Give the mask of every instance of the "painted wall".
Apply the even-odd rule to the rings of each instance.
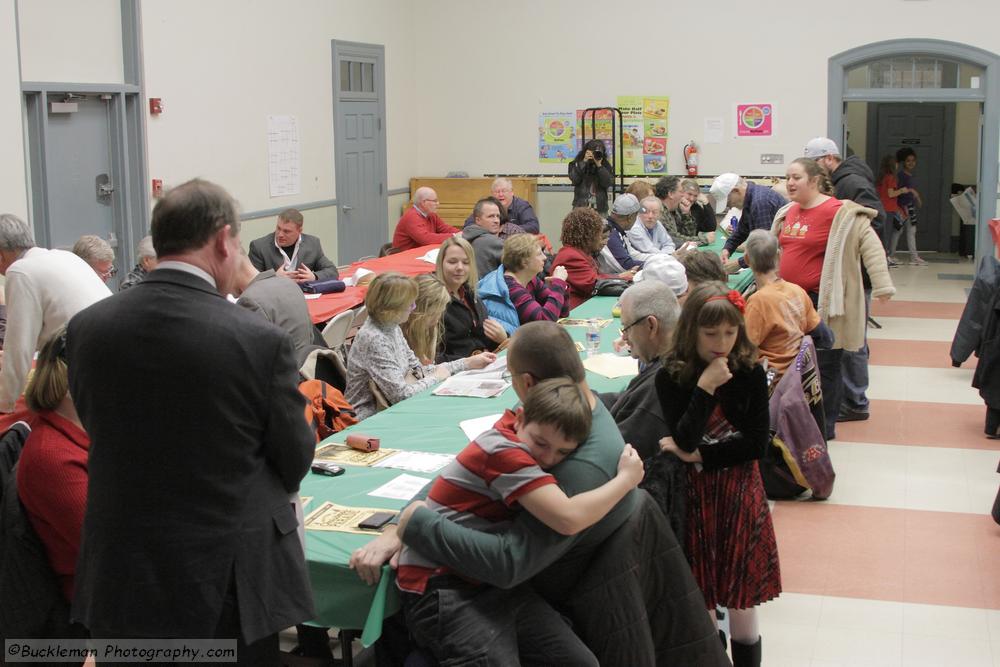
[[[333,152],[331,39],[384,44],[386,65],[388,189],[405,185],[415,170],[416,145],[408,138],[416,133],[416,117],[409,102],[414,96],[412,9],[408,2],[387,2],[304,0],[289,3],[237,0],[143,0],[142,11],[147,96],[163,98],[164,114],[148,120],[149,173],[169,186],[199,175],[224,185],[248,212],[336,198]],[[298,119],[301,153],[301,193],[289,196],[269,197],[267,173],[266,116],[293,115]],[[309,232],[320,236],[330,258],[336,258],[336,215],[330,212],[320,214],[305,212]],[[247,226],[247,234],[258,226],[256,222]],[[185,48],[177,48],[178,39],[184,40]]]
[[[24,219],[29,215],[26,193],[26,180],[24,164],[22,116],[14,0],[1,0],[0,5],[0,145],[4,146],[4,157],[0,162],[0,212],[12,213]]]
[[[18,6],[21,46],[22,76],[25,81],[120,83],[124,81],[122,55],[120,0],[20,0]]]
[[[456,26],[474,26],[483,19],[482,3],[459,0],[426,0],[420,4],[426,17],[448,16],[448,21],[430,20],[421,30],[424,40],[415,54],[418,71],[434,75],[433,92],[417,108],[420,118],[418,169],[421,175],[439,175],[460,168],[475,176],[485,173],[565,173],[565,165],[540,165],[536,156],[538,113],[614,103],[617,95],[652,94],[670,95],[668,169],[672,174],[683,171],[682,147],[690,138],[702,142],[704,117],[725,117],[725,132],[722,144],[700,144],[702,173],[713,174],[731,170],[747,174],[782,174],[785,165],[760,165],[760,153],[782,153],[786,163],[798,156],[806,140],[826,132],[827,67],[829,56],[868,43],[903,37],[931,37],[965,43],[996,51],[995,19],[1000,19],[1000,6],[993,0],[970,0],[963,4],[963,15],[980,17],[974,21],[957,20],[953,7],[939,2],[847,0],[822,9],[822,40],[808,26],[813,19],[811,4],[790,5],[769,1],[750,6],[730,0],[717,3],[709,10],[720,18],[710,31],[705,29],[706,9],[702,4],[636,0],[628,4],[626,23],[662,27],[646,40],[631,34],[621,46],[605,30],[606,5],[595,0],[508,0],[502,9],[506,26],[498,35]],[[776,130],[773,138],[734,139],[735,103],[771,102],[776,105]]]

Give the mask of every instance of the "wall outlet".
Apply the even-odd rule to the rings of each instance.
[[[777,154],[768,153],[760,155],[760,164],[784,164],[784,158],[783,154]]]

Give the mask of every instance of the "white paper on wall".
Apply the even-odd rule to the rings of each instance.
[[[300,146],[297,117],[288,115],[268,115],[267,121],[269,197],[276,197],[299,194],[301,185],[301,165]]]

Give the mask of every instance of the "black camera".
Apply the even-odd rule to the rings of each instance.
[[[592,151],[592,154],[595,160],[603,160],[605,156],[604,150],[599,150]]]

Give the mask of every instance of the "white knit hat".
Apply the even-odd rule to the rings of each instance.
[[[684,294],[688,288],[688,283],[684,266],[675,258],[671,255],[665,254],[656,254],[645,261],[642,271],[636,274],[633,282],[639,282],[643,280],[657,280],[665,284],[678,296]]]

